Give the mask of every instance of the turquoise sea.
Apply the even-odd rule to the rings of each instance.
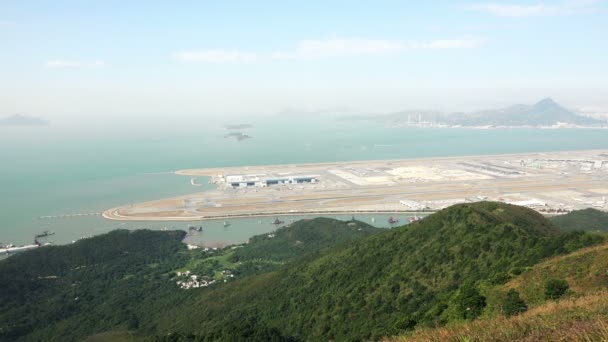
[[[251,122],[255,127],[244,130],[252,139],[240,141],[223,138],[227,131],[221,121],[185,120],[174,122],[120,125],[107,123],[69,124],[54,123],[48,127],[0,127],[0,243],[28,244],[33,242],[34,235],[45,230],[56,232],[46,240],[64,244],[81,237],[103,233],[116,228],[171,228],[186,229],[189,222],[121,222],[105,220],[98,215],[59,219],[40,219],[45,216],[85,213],[98,213],[113,206],[185,194],[205,190],[190,184],[190,178],[173,175],[170,171],[187,168],[381,159],[389,159],[591,149],[608,149],[608,130],[594,129],[488,129],[397,128],[370,121],[307,120],[269,117]],[[188,238],[195,242],[241,242],[253,235],[274,230],[269,218],[232,220],[230,227],[224,228],[221,222],[203,222],[206,231]],[[376,214],[376,222],[381,225],[386,223],[385,217]],[[366,216],[362,220],[372,220]]]

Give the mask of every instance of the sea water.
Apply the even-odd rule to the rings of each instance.
[[[239,243],[254,235],[277,229],[269,222],[275,218],[249,219],[232,219],[230,227],[223,227],[223,222],[124,222],[107,220],[97,215],[62,218],[40,218],[46,216],[100,213],[110,207],[203,191],[209,187],[205,178],[196,179],[204,186],[192,186],[190,177],[173,175],[171,171],[188,168],[384,159],[390,159],[596,149],[608,149],[608,130],[598,129],[488,129],[391,127],[385,123],[370,121],[309,120],[293,118],[268,117],[251,122],[254,127],[241,130],[253,138],[240,141],[224,137],[228,132],[220,121],[180,121],[161,125],[152,123],[135,125],[105,124],[73,125],[55,123],[47,127],[0,127],[0,244],[31,244],[36,234],[48,230],[56,233],[42,240],[63,243],[121,228],[186,229],[190,225],[202,225],[207,229],[188,238],[194,242]],[[386,226],[386,215],[375,215],[377,225]],[[367,215],[357,217],[370,223],[372,217]],[[337,218],[350,219],[349,214]]]

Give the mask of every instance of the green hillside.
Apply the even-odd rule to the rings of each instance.
[[[554,216],[549,219],[562,230],[571,231],[577,230],[588,231],[595,231],[608,232],[608,213],[595,209],[589,208],[587,209],[574,211],[564,215]]]
[[[396,341],[510,341],[515,340],[538,341],[608,341],[608,272],[608,243],[575,251],[567,255],[555,257],[537,264],[506,284],[491,290],[488,306],[495,306],[493,312],[482,319],[469,323],[455,324],[447,327],[418,329],[411,335],[390,339]],[[504,294],[511,289],[517,290],[529,308],[527,312],[513,317],[506,317],[496,310],[498,306],[504,303]],[[546,297],[547,284],[554,279],[565,281],[569,288],[558,301]]]
[[[27,336],[31,340],[45,340],[66,341],[119,327],[126,329],[136,329],[149,318],[148,313],[168,306],[181,305],[186,297],[175,290],[175,286],[168,281],[168,273],[186,262],[186,255],[181,253],[185,248],[181,241],[185,235],[184,231],[164,232],[118,230],[96,237],[80,241],[71,245],[45,247],[12,256],[0,263],[0,341],[8,341]]]
[[[345,222],[326,218],[318,218],[316,219],[307,219],[299,221],[286,228],[282,228],[271,234],[258,235],[250,239],[248,244],[236,250],[231,260],[236,262],[260,259],[272,260],[285,262],[292,260],[303,254],[318,251],[326,247],[357,240],[382,230],[358,221]]]
[[[261,341],[334,340],[366,340],[401,334],[421,327],[475,319],[492,311],[504,283],[548,257],[565,254],[604,241],[603,237],[581,232],[563,233],[541,215],[529,209],[500,203],[482,202],[450,207],[413,224],[392,229],[377,229],[360,222],[344,222],[328,219],[300,221],[271,233],[252,238],[248,244],[216,250],[187,250],[181,242],[185,232],[117,231],[67,246],[47,247],[17,255],[0,262],[0,319],[0,340],[35,340],[68,341],[88,338],[95,341],[116,339]],[[208,282],[209,286],[183,290],[175,283],[184,277],[176,274],[188,270]]]
[[[181,319],[158,319],[161,335],[171,334],[174,339],[190,335],[209,340],[222,339],[227,340],[276,337],[300,340],[350,340],[373,339],[409,330],[419,325],[442,324],[460,317],[457,294],[483,280],[499,282],[508,280],[509,272],[534,264],[546,257],[566,253],[585,245],[596,243],[603,239],[581,233],[563,234],[540,214],[524,208],[503,204],[489,202],[454,206],[439,212],[411,225],[390,230],[294,263],[278,271],[231,284],[202,294],[191,306],[176,308],[166,316]]]
[[[233,249],[229,247],[222,250],[187,250],[181,241],[186,233],[182,231],[164,232],[119,230],[69,245],[45,247],[13,256],[0,262],[0,341],[17,339],[69,341],[90,336],[93,340],[134,338],[133,332],[143,335],[156,333],[155,321],[165,309],[186,306],[191,298],[208,289],[199,288],[197,292],[180,290],[175,283],[175,270],[189,270],[198,275],[208,272],[210,276],[225,280],[222,270],[230,270],[237,279],[272,270],[293,259],[334,245],[367,237],[382,230],[360,222],[346,222],[320,218],[300,221],[273,233],[253,237],[249,243]]]

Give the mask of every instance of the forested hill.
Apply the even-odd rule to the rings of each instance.
[[[314,257],[301,260],[277,272],[265,274],[204,293],[188,307],[176,308],[159,321],[161,336],[171,335],[173,339],[189,336],[210,340],[225,340],[278,338],[296,340],[350,340],[373,339],[397,334],[420,325],[439,324],[464,317],[473,318],[483,310],[483,306],[470,312],[464,310],[456,295],[459,289],[467,288],[474,292],[477,283],[483,280],[498,283],[508,281],[510,275],[547,257],[568,252],[583,246],[599,242],[602,238],[582,233],[562,233],[541,215],[531,210],[506,204],[483,202],[450,207],[413,224],[381,233]]]
[[[604,240],[601,236],[578,232],[562,233],[550,222],[532,210],[500,203],[482,202],[452,206],[410,225],[388,230],[374,228],[361,222],[344,222],[328,219],[300,221],[271,233],[252,238],[249,244],[217,250],[187,250],[181,242],[185,232],[116,231],[67,246],[45,247],[0,261],[0,340],[30,340],[73,341],[88,337],[116,339],[120,337],[175,341],[182,340],[269,341],[294,340],[362,340],[394,335],[422,326],[440,324],[459,319],[473,319],[484,310],[485,303],[477,291],[480,282],[500,284],[547,257],[566,253]],[[179,272],[189,269],[214,285],[186,290],[178,287]]]
[[[608,232],[608,213],[591,208],[574,211],[567,214],[551,217],[550,220],[561,229],[567,231],[581,230],[586,231],[595,231]]]
[[[257,259],[263,259],[279,261],[289,261],[309,252],[316,252],[328,247],[332,247],[339,244],[350,242],[369,236],[383,230],[358,221],[345,222],[326,218],[319,218],[315,219],[303,219],[287,227],[282,228],[273,233],[255,236],[242,248],[237,249],[232,257],[232,261],[241,261]]]
[[[226,280],[239,279],[255,274],[271,271],[304,255],[366,237],[383,230],[360,222],[346,222],[330,219],[319,218],[299,221],[272,233],[252,237],[250,243],[220,250],[187,250],[182,241],[186,233],[181,231],[119,230],[64,246],[50,246],[18,254],[0,262],[0,341],[25,340],[45,340],[66,341],[77,340],[106,331],[118,330],[107,338],[113,340],[128,330],[144,336],[156,334],[155,321],[163,317],[166,309],[188,307],[190,298],[209,289],[183,290],[176,285],[176,270],[189,270],[200,276],[218,274]],[[221,276],[222,270],[229,270],[235,278]],[[222,278],[213,286],[222,286]]]
[[[21,338],[50,341],[70,341],[96,332],[122,327],[126,329],[135,329],[147,319],[146,312],[160,310],[168,305],[180,305],[185,298],[184,293],[175,290],[175,284],[170,283],[166,275],[174,269],[184,264],[186,255],[179,253],[186,249],[181,241],[186,233],[182,231],[165,232],[116,230],[109,233],[64,246],[49,246],[11,256],[0,263],[0,341],[12,341]]]

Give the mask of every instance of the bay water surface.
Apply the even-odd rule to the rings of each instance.
[[[372,121],[306,120],[302,119],[271,117],[250,122],[254,127],[241,130],[254,138],[241,141],[225,138],[228,132],[221,121],[170,122],[166,124],[128,125],[93,124],[87,125],[53,124],[47,127],[0,127],[0,244],[31,244],[36,234],[48,230],[56,233],[42,240],[57,243],[68,243],[79,238],[104,233],[117,228],[186,229],[190,225],[203,225],[205,230],[187,238],[194,242],[211,244],[240,243],[255,235],[277,229],[270,222],[275,218],[233,219],[229,227],[224,227],[222,222],[123,222],[106,220],[97,215],[62,218],[40,218],[47,216],[99,213],[108,208],[131,203],[203,191],[208,187],[206,178],[197,180],[203,187],[192,186],[188,177],[174,175],[171,171],[189,168],[387,159],[599,149],[608,149],[608,129],[499,129],[399,128]],[[386,225],[386,215],[374,215],[378,226]],[[371,223],[370,215],[357,217]],[[299,217],[289,217],[284,220],[289,222]],[[348,219],[351,215],[342,215],[337,218]]]

